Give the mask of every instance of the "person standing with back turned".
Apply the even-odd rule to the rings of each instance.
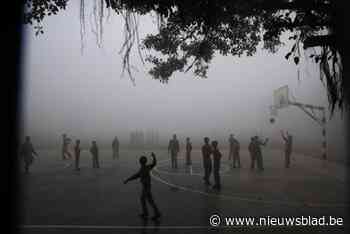
[[[192,144],[189,137],[187,137],[186,140],[186,164],[187,166],[191,166],[192,165],[191,154],[192,148]]]
[[[263,158],[262,153],[261,146],[266,146],[267,142],[268,142],[268,138],[266,138],[264,142],[261,141],[258,136],[255,136],[254,139],[254,150],[256,154],[256,156],[258,167],[261,170],[259,171],[263,171],[264,169],[263,162]]]
[[[180,150],[179,143],[177,139],[176,134],[174,134],[172,139],[169,142],[168,149],[168,153],[170,153],[171,157],[171,166],[173,169],[177,169],[177,156]]]
[[[232,168],[236,168],[236,163],[238,168],[241,168],[240,155],[240,145],[239,141],[235,138],[233,136],[233,157]]]
[[[112,143],[113,157],[113,159],[118,158],[119,158],[119,141],[116,135]]]
[[[251,137],[251,140],[249,144],[248,149],[250,155],[251,161],[251,167],[250,167],[252,171],[255,167],[256,161],[257,160],[256,155],[255,139],[254,137]]]
[[[220,163],[222,155],[217,146],[218,146],[218,142],[217,141],[213,141],[212,144],[213,150],[212,148],[213,160],[213,168],[215,184],[213,187],[213,189],[221,190],[220,173]]]
[[[205,143],[202,147],[203,164],[204,170],[204,178],[203,178],[206,185],[210,185],[210,176],[212,169],[212,162],[210,156],[212,152],[212,149],[209,143],[209,140],[211,140],[207,137],[204,138],[204,143]]]
[[[94,168],[98,168],[100,167],[99,162],[99,154],[98,156],[99,152],[98,147],[96,141],[92,141],[92,145],[90,149],[90,153],[92,154],[92,167]]]
[[[75,158],[75,170],[78,171],[80,170],[79,164],[80,162],[80,154],[81,150],[80,145],[80,140],[78,140],[80,139],[76,140],[76,144],[74,148]]]
[[[290,166],[290,157],[292,152],[292,148],[293,138],[291,134],[287,131],[285,136],[283,132],[281,129],[281,134],[283,141],[284,139],[285,145],[285,168],[289,168]]]
[[[229,154],[228,159],[229,163],[233,158],[234,148],[234,139],[233,134],[230,134],[229,141],[228,139],[229,143]]]

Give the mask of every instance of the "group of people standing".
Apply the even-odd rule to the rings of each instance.
[[[220,161],[222,156],[218,148],[218,141],[212,141],[210,146],[209,138],[205,136],[204,141],[205,143],[202,148],[203,162],[204,172],[204,180],[206,185],[210,185],[209,178],[212,171],[212,167],[214,167],[214,176],[215,184],[212,188],[220,190],[221,189],[220,178],[219,169],[220,171]],[[169,142],[168,147],[168,152],[171,158],[171,168],[176,169],[178,168],[178,154],[180,151],[180,144],[175,133],[172,138]],[[185,156],[186,154],[186,166],[191,166],[192,164],[191,154],[192,150],[192,144],[188,136],[186,139],[186,145],[185,147],[186,151]],[[213,159],[214,163],[213,164],[210,155],[213,154]]]
[[[179,152],[180,152],[180,145],[178,140],[176,134],[174,134],[172,139],[169,141],[168,148],[168,153],[170,154],[171,160],[171,168],[176,169],[178,168],[178,160],[177,160]],[[186,145],[185,147],[186,151],[185,156],[186,154],[186,164],[187,166],[191,166],[192,164],[191,154],[192,150],[192,145],[191,141],[189,137],[187,137],[186,140]]]
[[[252,137],[248,147],[249,155],[250,153],[251,163],[250,167],[253,171],[256,165],[258,169],[262,171],[264,170],[263,161],[263,157],[262,153],[261,146],[266,146],[269,139],[267,137],[264,141],[257,136]],[[229,156],[228,161],[232,160],[232,168],[241,167],[240,156],[239,152],[240,150],[240,145],[237,139],[231,134],[229,138]],[[283,140],[285,144],[284,143],[285,168],[290,168],[290,161],[292,150],[293,139],[292,135],[287,132],[286,131],[286,135],[281,129],[281,135]]]
[[[220,176],[220,164],[222,155],[218,148],[218,141],[213,141],[210,143],[210,138],[206,137],[204,139],[204,144],[201,149],[203,160],[204,176],[203,178],[206,185],[210,185],[210,180],[209,180],[212,170],[213,170],[215,184],[212,188],[220,190],[221,189]],[[250,155],[251,163],[250,168],[253,170],[256,166],[260,171],[264,171],[262,150],[261,147],[266,145],[269,139],[262,140],[257,136],[253,136],[249,144],[248,149]],[[230,134],[229,139],[229,149],[228,160],[232,168],[241,168],[240,151],[240,144],[233,134]],[[176,169],[178,168],[178,155],[180,151],[180,145],[176,135],[174,134],[168,145],[168,152],[171,158],[171,168]],[[290,158],[292,151],[292,135],[287,132],[285,133],[281,130],[282,139],[285,141],[285,167],[289,169],[290,163]],[[190,138],[186,137],[186,165],[191,167],[192,163],[191,154],[192,149],[192,145]]]
[[[29,168],[32,164],[35,159],[33,155],[38,156],[32,144],[29,136],[25,136],[25,142],[21,145],[19,153],[22,158],[23,158],[25,171],[27,173],[29,173]],[[71,153],[70,146],[71,140],[66,134],[62,134],[62,147],[61,154],[62,160],[73,160],[73,154]],[[95,140],[91,142],[91,146],[89,150],[92,156],[92,168],[100,168],[99,153],[99,148]],[[73,148],[74,156],[74,167],[76,171],[80,171],[80,158],[81,150],[80,141],[81,140],[77,139]],[[113,159],[119,158],[119,141],[117,137],[115,137],[112,143]],[[71,166],[71,163],[67,163],[66,166],[67,167]]]
[[[261,146],[266,146],[267,143],[269,139],[267,137],[264,142],[257,136],[253,136],[255,137],[252,137],[248,147],[248,150],[250,154],[251,160],[251,167],[249,167],[253,170],[254,169],[256,164],[257,164],[257,168],[262,171],[264,170],[263,162],[263,158],[262,153]]]
[[[95,168],[100,168],[99,152],[99,148],[96,141],[94,141],[96,140],[92,141],[91,146],[89,150],[92,156],[92,167]],[[72,155],[70,152],[69,147],[71,140],[72,139],[68,138],[66,134],[61,135],[63,139],[62,150],[62,160],[71,159],[72,159]],[[78,138],[75,145],[74,146],[75,169],[75,170],[79,171],[80,169],[79,165],[80,163],[80,154],[81,152],[80,141]],[[117,137],[116,136],[113,140],[112,145],[112,154],[113,159],[119,158],[119,141]],[[67,164],[68,167],[71,164]]]
[[[73,157],[71,153],[69,148],[71,141],[71,140],[66,134],[62,134],[62,160],[72,159]],[[96,140],[92,141],[91,146],[89,150],[92,156],[92,167],[94,168],[98,168],[100,167],[99,158],[99,149]],[[73,148],[74,154],[75,166],[75,170],[79,171],[80,169],[80,158],[81,150],[80,141],[81,140],[77,139]],[[69,167],[72,164],[68,163],[65,167]]]
[[[204,139],[204,144],[201,149],[203,159],[204,177],[203,177],[205,185],[210,185],[210,176],[213,168],[213,172],[215,184],[214,183],[213,189],[221,190],[220,173],[219,174],[222,155],[218,148],[218,141],[212,141],[210,145],[210,140],[207,136]],[[210,155],[213,155],[213,159],[211,159]]]
[[[210,146],[209,142],[209,138],[205,137],[202,149],[203,161],[203,165],[205,173],[204,179],[206,184],[209,184],[209,178],[212,166],[210,156],[213,151],[214,169],[214,176],[216,183],[215,187],[221,188],[220,183],[219,173],[215,173],[220,169],[220,162],[221,154],[217,147],[219,142],[213,141]],[[268,141],[267,137],[263,142],[257,135],[251,138],[248,148],[250,154],[251,162],[250,168],[254,169],[256,165],[259,170],[264,170],[261,146],[265,146]],[[27,136],[24,143],[21,145],[20,152],[24,162],[25,172],[29,172],[29,168],[35,159],[33,155],[37,156],[29,136]],[[240,143],[231,133],[228,142],[229,140],[229,151],[228,160],[233,162],[231,164],[232,168],[241,168],[240,151]],[[178,168],[178,155],[180,151],[180,145],[175,133],[170,141],[169,140],[168,152],[171,156],[171,166],[174,170]],[[286,134],[281,129],[281,136],[285,143],[284,151],[285,159],[285,167],[289,169],[292,150],[293,138],[287,131]],[[62,160],[72,159],[73,156],[69,148],[71,140],[66,134],[62,134]],[[99,148],[96,141],[92,141],[91,146],[89,150],[92,156],[92,168],[100,168],[99,155]],[[81,148],[79,139],[77,139],[73,148],[75,163],[75,170],[79,171],[80,158]],[[185,157],[187,167],[192,165],[191,153],[193,148],[190,138],[187,136],[185,149],[186,149]],[[119,141],[116,136],[113,140],[112,145],[113,159],[119,158]],[[71,165],[68,162],[67,167]]]

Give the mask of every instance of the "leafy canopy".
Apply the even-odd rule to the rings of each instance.
[[[243,56],[241,55],[253,56],[260,42],[264,48],[274,54],[283,44],[281,37],[284,32],[290,32],[289,40],[293,42],[292,49],[286,54],[285,59],[292,59],[297,66],[299,64],[301,52],[301,46],[307,47],[320,47],[321,49],[310,56],[314,62],[318,63],[323,74],[320,78],[327,88],[329,101],[332,112],[336,106],[343,110],[345,98],[344,80],[342,69],[343,43],[339,38],[339,28],[337,24],[339,13],[337,16],[338,6],[336,0],[185,0],[95,0],[94,12],[101,18],[105,9],[113,10],[117,14],[124,15],[126,31],[124,49],[123,65],[131,77],[129,54],[136,41],[138,49],[145,49],[153,52],[144,59],[153,65],[149,72],[154,79],[167,83],[175,71],[186,72],[192,70],[195,76],[205,78],[211,61],[216,53],[224,55]],[[37,33],[43,33],[41,23],[45,17],[65,9],[69,0],[27,0],[23,22],[31,24],[36,23]],[[136,15],[144,15],[152,12],[156,13],[159,18],[159,29],[156,35],[148,35],[141,41],[138,36]],[[82,29],[84,27],[84,0],[80,0]],[[96,20],[96,24],[102,26]]]

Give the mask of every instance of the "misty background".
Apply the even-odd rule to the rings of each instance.
[[[208,79],[195,78],[192,73],[174,73],[167,85],[155,80],[147,73],[149,66],[142,64],[136,50],[133,52],[132,65],[136,67],[133,73],[137,83],[135,87],[127,76],[121,77],[122,68],[121,57],[118,53],[124,40],[124,23],[122,18],[111,11],[109,19],[105,18],[102,48],[98,48],[94,35],[91,31],[91,21],[87,20],[87,31],[83,41],[84,49],[81,54],[82,42],[80,36],[79,1],[69,2],[68,9],[48,18],[44,22],[44,34],[37,36],[31,26],[24,26],[25,33],[22,78],[22,135],[30,135],[36,148],[61,148],[61,135],[66,132],[73,140],[80,138],[85,148],[95,139],[101,147],[110,147],[114,136],[118,136],[122,145],[127,146],[130,139],[130,132],[136,130],[155,130],[159,132],[164,147],[175,132],[183,145],[186,137],[190,137],[196,147],[200,145],[204,136],[219,140],[219,147],[226,147],[229,134],[233,133],[245,148],[251,136],[258,134],[270,138],[272,147],[283,147],[280,130],[287,130],[294,135],[294,145],[297,151],[316,156],[321,156],[321,127],[297,107],[291,107],[280,110],[274,125],[269,122],[270,115],[269,106],[273,104],[273,90],[285,85],[289,86],[292,101],[328,107],[326,90],[320,80],[320,72],[316,64],[306,59],[311,52],[306,50],[298,66],[284,58],[291,46],[288,42],[275,55],[261,49],[252,57],[215,56],[208,71]],[[327,127],[329,153],[329,159],[344,161],[346,157],[345,146],[346,135],[344,122],[339,113],[335,113]],[[157,30],[155,17],[148,15],[140,18],[139,34],[141,38]]]

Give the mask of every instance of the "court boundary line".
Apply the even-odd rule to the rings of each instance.
[[[299,206],[311,208],[324,208],[328,207],[337,208],[342,208],[349,207],[350,205],[350,204],[346,203],[335,203],[331,204],[323,203],[311,203],[305,202],[307,203],[291,201],[286,201],[266,199],[263,200],[261,199],[248,198],[223,194],[209,193],[208,192],[196,189],[189,188],[184,186],[175,184],[167,181],[159,176],[155,175],[151,170],[151,177],[158,181],[159,182],[164,184],[172,188],[176,188],[180,190],[199,194],[210,197],[218,197],[224,199],[235,200],[254,203],[262,203],[270,205],[275,204],[290,206]],[[167,161],[171,161],[168,159],[164,160],[160,162]]]

